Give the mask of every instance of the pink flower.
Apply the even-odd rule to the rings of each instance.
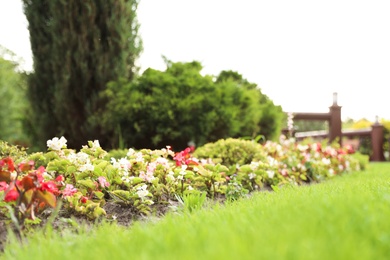
[[[98,181],[100,185],[102,188],[109,187],[110,185],[109,181],[108,183],[105,177],[101,176],[99,178],[98,176]]]
[[[3,181],[4,182],[0,182],[0,191],[3,191],[7,189],[9,185],[5,182]]]
[[[71,184],[67,184],[63,191],[62,192],[63,197],[66,197],[71,196],[77,192],[78,190]]]
[[[10,190],[6,195],[4,199],[5,202],[15,201],[17,200],[19,196],[19,192],[17,190],[13,189],[14,190]]]

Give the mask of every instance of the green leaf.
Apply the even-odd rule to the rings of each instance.
[[[76,172],[77,168],[75,166],[71,165],[66,168],[67,173],[72,173]]]
[[[102,169],[105,169],[109,164],[110,166],[109,162],[105,161],[103,161],[99,163],[98,162],[97,167],[98,167]]]
[[[97,206],[93,211],[93,217],[95,218],[99,218],[103,216],[106,216],[106,211],[102,208],[99,206]]]
[[[253,171],[251,167],[249,166],[251,165],[244,165],[240,167],[240,171],[247,172],[252,172]]]
[[[216,170],[219,172],[229,172],[229,170],[226,166],[219,164],[216,166]]]
[[[144,180],[143,179],[139,177],[136,177],[132,179],[131,183],[135,185],[138,184],[142,182],[144,182]]]
[[[118,198],[124,201],[129,201],[131,198],[131,193],[129,191],[119,190],[115,190],[108,193],[114,197],[114,198]]]
[[[90,179],[85,179],[87,180],[78,180],[77,183],[82,185],[88,188],[94,189],[96,186],[95,182]]]
[[[102,176],[103,172],[103,171],[100,167],[96,166],[94,168],[94,174],[97,176]]]
[[[103,200],[104,194],[104,193],[99,191],[95,191],[93,192],[96,197],[101,200],[102,198]]]

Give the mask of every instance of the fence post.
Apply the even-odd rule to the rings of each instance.
[[[371,126],[372,130],[371,131],[371,142],[372,150],[371,161],[384,161],[383,144],[383,125],[379,123],[377,118],[375,123]]]
[[[329,141],[331,142],[338,138],[338,141],[341,147],[342,144],[342,129],[341,112],[341,108],[342,107],[337,104],[337,93],[333,93],[333,104],[329,108],[330,117],[329,122]]]

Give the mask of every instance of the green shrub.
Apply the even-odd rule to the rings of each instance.
[[[238,73],[229,72],[221,73],[215,81],[213,76],[201,74],[202,66],[199,62],[181,63],[174,63],[167,61],[167,69],[163,71],[148,69],[134,83],[123,80],[110,83],[103,95],[109,100],[106,111],[102,114],[101,123],[102,127],[107,133],[114,132],[111,142],[115,148],[119,146],[118,135],[123,141],[123,145],[127,147],[159,149],[169,145],[176,151],[182,150],[191,142],[198,146],[224,138],[245,136],[253,138],[261,134],[268,138],[278,137],[283,115],[280,107],[274,105],[256,86],[243,79]]]
[[[221,164],[229,167],[234,166],[237,164],[242,165],[249,164],[253,161],[264,161],[266,157],[266,154],[261,145],[253,141],[247,140],[229,138],[219,140],[213,143],[209,143],[201,147],[197,148],[194,152],[193,156],[200,159],[205,158],[210,158],[216,163],[221,163]]]
[[[15,160],[23,159],[27,157],[27,153],[25,148],[24,147],[20,147],[15,145],[11,145],[4,141],[0,140],[0,158],[8,157],[12,157]]]

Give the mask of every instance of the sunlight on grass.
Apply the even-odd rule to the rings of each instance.
[[[23,248],[16,243],[7,246],[2,259],[386,259],[390,254],[390,164],[386,163],[370,164],[368,171],[341,176],[320,184],[301,187],[285,187],[276,192],[266,192],[255,194],[249,199],[242,200],[225,206],[217,206],[212,209],[199,210],[189,214],[176,215],[172,214],[156,222],[140,222],[129,229],[107,224],[93,231],[83,231],[78,235],[64,232],[61,238],[57,233],[47,234],[38,234]]]

